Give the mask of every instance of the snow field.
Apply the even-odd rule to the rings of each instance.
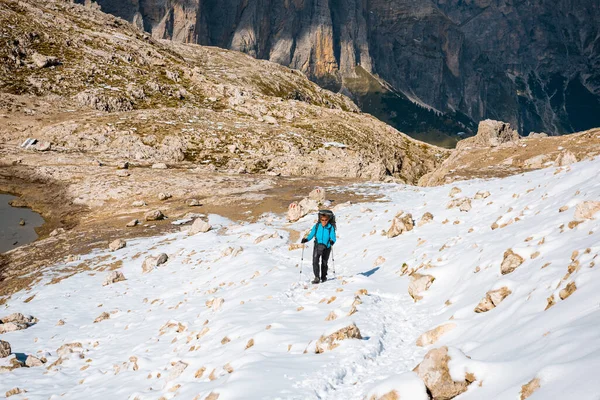
[[[600,382],[595,376],[600,364],[600,313],[598,220],[587,220],[569,228],[579,202],[600,199],[600,183],[596,177],[600,160],[581,162],[566,169],[546,169],[500,180],[462,182],[449,187],[421,188],[393,184],[353,186],[353,190],[386,195],[380,202],[337,206],[338,242],[334,247],[336,280],[330,262],[330,282],[312,286],[311,246],[304,251],[303,281],[299,283],[301,250],[288,250],[288,228],[305,231],[314,225],[314,214],[290,225],[280,215],[266,215],[259,223],[239,225],[215,215],[208,216],[214,230],[189,237],[185,232],[127,242],[127,247],[115,252],[97,251],[71,263],[58,265],[36,286],[13,296],[0,312],[0,317],[14,312],[35,315],[40,321],[31,328],[2,335],[19,358],[28,353],[49,358],[45,367],[19,368],[0,376],[0,394],[18,386],[28,392],[11,398],[50,399],[204,399],[212,393],[221,399],[360,399],[396,390],[403,399],[427,399],[421,380],[411,371],[429,350],[414,344],[421,334],[447,322],[457,325],[429,348],[448,345],[451,357],[450,368],[453,378],[463,380],[467,371],[477,378],[458,399],[518,399],[523,385],[538,377],[541,386],[529,399],[600,399]],[[382,234],[400,209],[412,214],[417,222],[425,212],[432,212],[434,221],[390,240]],[[334,350],[315,355],[316,339],[355,322],[364,339],[345,340]],[[403,265],[436,278],[418,303],[408,295],[409,276],[401,274]],[[512,292],[496,307],[480,314],[473,311],[488,291],[505,287]],[[500,269],[504,252],[510,248],[525,260],[515,271],[502,276]],[[447,209],[450,189],[455,186],[462,190],[454,198],[471,197],[472,210]],[[147,274],[141,274],[144,257],[165,252],[170,260]],[[65,343],[81,342],[83,350],[64,357],[62,363],[46,369],[59,359],[57,349]],[[119,268],[128,280],[107,286],[101,284],[111,268]],[[89,269],[50,285],[52,279],[78,267]],[[562,301],[560,292],[574,282],[576,291]],[[365,289],[354,314],[348,315],[360,289]],[[281,236],[254,243],[259,236],[276,232]],[[93,320],[105,311],[111,318],[94,324]],[[490,197],[474,200],[475,193],[488,190]],[[551,295],[554,304],[546,310]]]

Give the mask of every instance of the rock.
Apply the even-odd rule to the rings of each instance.
[[[450,331],[456,328],[456,323],[448,323],[439,326],[422,334],[417,340],[416,343],[417,346],[423,347],[431,345],[437,342],[441,336]]]
[[[102,312],[94,321],[94,323],[98,323],[102,321],[106,320],[110,318],[110,314],[106,312]]]
[[[317,202],[321,205],[326,199],[326,193],[324,189],[320,187],[316,188],[310,192],[308,198]]]
[[[65,344],[58,348],[56,352],[59,357],[68,357],[70,354],[75,353],[82,353],[83,351],[83,347],[81,343],[77,342],[72,342],[74,343],[69,343]]]
[[[566,287],[559,292],[559,296],[561,300],[564,300],[574,293],[577,289],[575,282],[570,282]]]
[[[332,350],[339,346],[339,342],[343,340],[352,339],[362,339],[360,332],[356,324],[352,323],[352,324],[348,326],[338,330],[331,334],[326,336],[322,336],[317,340],[316,346],[315,353],[319,354],[324,352],[328,350]]]
[[[447,209],[458,208],[462,211],[466,212],[470,211],[472,207],[470,198],[466,197],[455,199],[454,199],[447,205]]]
[[[140,222],[138,219],[134,219],[132,220],[126,224],[126,227],[133,227],[137,226]]]
[[[514,144],[518,142],[520,137],[517,131],[512,129],[509,123],[487,119],[480,122],[478,127],[478,131],[475,137],[465,139],[459,142],[457,146],[457,150],[462,150],[469,146],[474,147],[497,147],[503,144]]]
[[[161,220],[165,218],[164,214],[159,210],[154,210],[147,212],[145,215],[145,220],[148,221],[152,221]]]
[[[133,101],[129,98],[117,92],[110,92],[99,89],[89,89],[91,90],[86,90],[75,95],[74,100],[79,103],[80,106],[88,107],[105,112],[116,112],[131,111],[134,105]]]
[[[20,219],[19,224],[21,226],[25,226],[26,222],[24,221],[26,220]]]
[[[36,357],[32,355],[28,355],[26,359],[25,364],[28,367],[34,367],[43,366],[46,361],[43,360]]]
[[[188,235],[194,235],[198,233],[205,233],[211,230],[211,225],[206,221],[200,218],[196,218],[188,231]]]
[[[539,169],[544,167],[544,165],[547,161],[547,157],[545,154],[541,154],[525,160],[524,164],[524,168],[533,169]]]
[[[374,262],[373,267],[379,267],[377,266],[384,264],[386,260],[383,256],[379,256]]]
[[[173,196],[169,193],[160,192],[158,195],[158,199],[161,201],[167,200],[168,199],[172,197]]]
[[[164,163],[156,163],[151,166],[152,169],[168,169],[168,166]]]
[[[451,358],[448,353],[448,348],[444,346],[439,348],[430,350],[425,356],[423,360],[414,370],[423,381],[425,385],[435,400],[449,400],[465,392],[470,384],[476,379],[470,373],[461,381],[454,381],[451,377],[448,364]]]
[[[132,174],[126,170],[118,170],[116,173],[117,176],[122,177],[128,177]]]
[[[535,391],[541,387],[539,378],[534,378],[531,380],[526,384],[522,385],[520,395],[520,400],[525,400],[531,396]]]
[[[410,276],[411,279],[409,284],[408,291],[409,295],[416,301],[422,299],[421,293],[429,289],[432,284],[436,278],[430,275],[425,275],[417,273],[412,273]]]
[[[114,251],[113,252],[126,247],[126,241],[122,239],[116,239],[109,244],[109,247],[110,251]]]
[[[216,298],[209,301],[209,307],[211,307],[213,311],[217,311],[221,309],[223,305],[225,300],[222,298]]]
[[[273,117],[269,115],[265,115],[267,116],[263,116],[263,120],[267,123],[270,124],[275,125],[277,124],[277,120]]]
[[[466,212],[470,211],[472,207],[470,199],[467,199],[461,203],[459,209],[462,212]]]
[[[0,365],[0,374],[13,371],[14,370],[20,368],[22,368],[24,365],[16,356],[15,354],[10,355],[4,359]]]
[[[300,207],[298,202],[293,202],[289,205],[287,215],[287,220],[290,222],[295,222],[297,221],[305,215],[302,215],[302,208]]]
[[[275,239],[280,238],[279,234],[276,232],[275,232],[271,234],[264,234],[260,236],[256,239],[254,243],[257,244],[269,239]]]
[[[195,199],[189,199],[186,204],[190,207],[195,207],[202,206],[201,202],[199,200]]]
[[[43,152],[50,151],[52,147],[52,146],[51,142],[45,141],[41,141],[37,143],[36,143],[34,147],[32,148],[35,149],[36,151]]]
[[[124,170],[129,168],[129,162],[125,161],[123,162],[119,162],[117,165],[117,169],[122,169]]]
[[[580,203],[576,206],[575,215],[575,220],[583,220],[592,219],[596,213],[600,212],[600,201],[585,201]]]
[[[0,341],[0,358],[4,358],[9,356],[12,352],[10,344],[8,342],[1,340]]]
[[[449,197],[453,197],[458,194],[462,192],[462,190],[461,189],[457,187],[453,187],[449,193]]]
[[[35,66],[39,68],[46,68],[61,65],[61,61],[56,57],[52,56],[45,56],[40,54],[36,52],[34,52],[31,56],[31,58]]]
[[[548,134],[546,133],[544,133],[530,132],[527,138],[531,139],[542,138],[548,137]]]
[[[188,366],[188,364],[182,361],[179,361],[174,364],[168,377],[167,376],[167,381],[170,381],[175,379],[179,377],[184,371]]]
[[[27,391],[23,389],[16,387],[10,390],[9,390],[5,393],[5,397],[8,398],[14,395],[26,393]]]
[[[561,152],[557,157],[555,161],[555,166],[561,167],[573,164],[577,162],[577,157],[570,151],[566,150],[566,151]]]
[[[391,226],[388,230],[386,234],[388,238],[392,238],[402,234],[406,232],[412,231],[414,227],[414,222],[412,218],[412,214],[405,214],[401,210],[394,218]]]
[[[57,236],[65,233],[65,229],[63,228],[56,228],[48,235],[51,237],[55,237]]]
[[[511,248],[504,253],[504,257],[501,266],[501,273],[504,275],[512,272],[521,265],[523,264],[524,258],[517,254],[512,251]]]
[[[474,311],[477,313],[481,313],[489,311],[494,308],[498,306],[504,299],[512,293],[507,287],[503,287],[496,290],[491,290],[487,292],[485,298],[481,300],[479,304],[475,307]]]
[[[299,206],[301,207],[302,212],[302,216],[304,216],[312,212],[315,212],[319,210],[319,203],[315,200],[307,198],[305,198],[299,202]]]
[[[160,265],[161,265],[167,262],[168,258],[168,256],[164,253],[162,253],[157,256],[148,256],[144,261],[142,265],[142,269],[143,273],[147,273],[153,270]]]
[[[476,200],[485,199],[490,196],[490,192],[488,191],[479,191],[475,194],[474,199]]]
[[[105,286],[111,285],[111,284],[126,280],[126,279],[123,273],[119,271],[111,271],[107,277],[106,278],[102,285]]]
[[[2,318],[0,318],[0,321],[5,324],[8,323],[24,324],[28,326],[30,326],[38,322],[38,319],[32,316],[27,316],[21,313],[14,313]]]
[[[4,323],[0,324],[0,334],[4,334],[9,332],[13,332],[19,330],[26,329],[27,325],[22,324],[18,324],[11,322],[7,323]]]
[[[433,221],[434,217],[430,212],[425,212],[422,217],[418,223],[418,227],[420,227]]]
[[[137,200],[132,203],[132,207],[145,207],[147,205],[145,201],[141,200]]]

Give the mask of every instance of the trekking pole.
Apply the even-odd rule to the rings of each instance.
[[[305,246],[306,245],[302,244],[302,253],[301,260],[300,277],[300,282],[302,282],[302,274],[303,262],[303,258]]]
[[[333,273],[335,279],[335,259],[333,249],[333,247],[331,248],[332,252],[332,259]]]

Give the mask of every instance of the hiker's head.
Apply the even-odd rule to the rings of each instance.
[[[323,225],[321,226],[326,226],[329,221],[330,217],[324,214],[320,214],[319,217],[319,222]]]

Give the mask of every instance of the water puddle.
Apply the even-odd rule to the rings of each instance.
[[[38,238],[35,228],[42,226],[45,220],[37,213],[27,208],[18,208],[10,206],[9,202],[17,197],[5,194],[0,194],[0,254],[15,248],[34,241]]]

